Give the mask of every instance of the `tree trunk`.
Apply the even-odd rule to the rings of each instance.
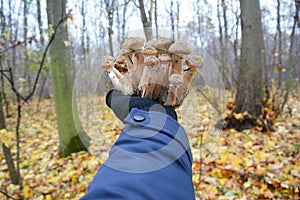
[[[40,0],[36,0],[37,8],[37,12],[38,26],[40,37],[40,42],[43,46],[44,42],[44,38],[42,24],[43,26],[42,21],[42,17],[41,8],[41,4]]]
[[[179,28],[180,30],[180,1],[178,0],[176,2],[177,9],[176,16],[176,25],[177,35],[177,39],[181,38],[180,37]]]
[[[159,32],[158,34],[159,31],[158,28],[159,30],[158,23],[158,2],[157,1],[159,0],[154,0],[154,14],[155,26],[156,34],[155,32],[156,36],[155,34],[156,39],[158,39]]]
[[[261,114],[262,104],[262,90],[263,86],[262,81],[262,69],[263,39],[262,34],[261,13],[259,5],[259,0],[240,0],[241,11],[242,29],[242,37],[241,60],[241,66],[239,74],[239,78],[237,88],[235,107],[235,112],[244,112],[246,111],[253,116],[257,117]]]
[[[19,185],[20,181],[21,180],[20,175],[16,169],[14,164],[13,159],[10,148],[3,143],[2,142],[2,146],[3,152],[7,166],[11,182],[16,185]],[[3,76],[1,76],[1,82],[0,101],[0,130],[2,129],[6,129],[5,118],[5,116],[3,110],[3,103],[1,102],[7,102],[6,98],[3,100],[3,95],[5,98],[4,88],[4,83]],[[0,13],[1,27],[0,32],[1,30],[1,34],[3,34],[5,33],[6,25],[5,19],[4,12],[3,0],[1,0],[0,3]],[[1,62],[0,65],[0,69],[3,70],[3,67]],[[0,56],[0,63],[2,59],[2,56]],[[8,104],[7,106],[7,115],[8,113]]]
[[[204,42],[203,39],[202,25],[203,21],[203,16],[201,11],[200,0],[197,0],[196,6],[197,22],[198,28],[197,26],[198,37],[201,45],[202,47]]]
[[[235,21],[236,19],[235,28],[235,38],[233,44],[233,52],[234,56],[235,68],[234,72],[232,72],[232,80],[234,80],[233,84],[233,88],[236,88],[237,82],[237,69],[241,68],[240,67],[240,59],[238,55],[239,47],[238,48],[239,42],[239,30],[240,18],[239,9],[238,9],[234,12],[235,16]]]
[[[125,38],[126,29],[127,17],[128,6],[130,2],[130,0],[124,0],[123,4],[120,4],[120,2],[118,2],[116,14],[117,14],[117,19],[118,25],[117,23],[118,29],[118,41],[120,48],[121,48],[124,42]]]
[[[153,0],[150,0],[150,8],[148,12],[148,18],[147,16],[145,8],[144,2],[143,0],[139,0],[139,8],[143,25],[144,30],[146,38],[146,40],[151,40],[153,37],[153,33],[151,27],[152,29],[152,16]]]
[[[19,185],[20,183],[21,178],[20,175],[16,169],[14,164],[10,148],[3,143],[2,142],[2,147],[4,155],[8,170],[11,182],[16,185]],[[2,95],[0,92],[0,130],[6,128],[5,121],[2,104]]]
[[[288,100],[289,94],[292,87],[293,70],[294,66],[293,57],[293,49],[294,45],[295,31],[297,23],[297,21],[299,26],[299,15],[298,13],[300,9],[300,2],[296,0],[295,0],[296,12],[295,11],[294,21],[291,34],[290,37],[289,57],[289,75],[286,88],[286,92],[284,98],[284,100],[281,106],[281,112],[283,111],[284,107]]]
[[[26,92],[30,91],[31,85],[31,81],[29,73],[29,61],[28,48],[28,44],[26,41],[24,44],[24,74],[23,76],[26,81],[24,82],[24,86],[23,86]],[[26,40],[28,36],[28,12],[29,2],[25,1],[23,1],[24,6],[23,7],[23,24],[24,22],[23,31],[23,36],[24,40]]]
[[[59,153],[61,157],[67,156],[74,152],[77,152],[83,150],[87,150],[86,146],[90,144],[87,136],[80,125],[77,113],[76,111],[72,110],[72,83],[71,78],[69,74],[70,70],[70,59],[69,50],[67,46],[64,42],[68,41],[68,37],[67,26],[61,26],[56,34],[56,38],[53,42],[50,48],[50,52],[52,79],[52,85],[55,103],[58,131],[59,135],[60,149]],[[47,8],[49,24],[53,27],[57,24],[62,17],[66,15],[66,0],[47,0]]]
[[[282,38],[281,25],[280,8],[280,0],[277,0],[277,25],[278,41],[278,55],[279,53],[278,61],[279,69],[278,86],[281,87],[282,87],[282,52],[283,54],[282,49]]]
[[[113,45],[113,26],[114,18],[115,4],[115,0],[105,0],[104,3],[105,3],[105,7],[107,15],[108,23],[108,28],[109,44],[110,55],[113,56],[114,56]]]
[[[175,24],[174,20],[175,22],[174,18],[174,14],[173,3],[174,5],[173,0],[171,0],[170,5],[170,10],[169,14],[170,12],[171,27],[172,32],[173,36],[172,34],[172,39],[175,40]]]
[[[221,59],[220,57],[221,63],[221,67],[222,77],[224,78],[225,86],[226,88],[230,88],[230,82],[228,79],[228,75],[229,75],[227,67],[227,56],[226,41],[226,37],[228,37],[228,33],[226,33],[227,29],[227,21],[225,15],[223,18],[224,25],[223,26],[221,16],[222,14],[220,8],[221,6],[223,10],[223,15],[227,14],[226,13],[226,9],[224,0],[222,0],[221,4],[218,0],[217,19],[218,17],[219,31],[220,36],[219,39],[220,45],[220,49]],[[225,31],[223,29],[224,27]]]

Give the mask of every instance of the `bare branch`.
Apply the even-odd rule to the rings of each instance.
[[[9,199],[18,200],[9,195],[5,192],[4,191],[0,191],[0,193],[4,195],[5,196],[7,196],[5,197]]]
[[[63,24],[64,21],[68,19],[71,13],[70,14],[71,10],[67,15],[60,19],[60,20],[56,26],[55,25],[54,32],[51,37],[43,53],[41,62],[40,63],[37,75],[35,79],[34,84],[32,90],[28,96],[25,99],[26,102],[32,97],[35,92],[37,85],[38,79],[39,81],[40,74],[42,70],[44,63],[46,59],[47,54],[50,46],[54,40],[55,38],[55,36],[60,25]]]
[[[28,38],[27,38],[23,41],[21,41],[17,40],[15,44],[9,47],[8,47],[5,49],[4,50],[0,51],[0,55],[8,51],[9,50],[14,48],[20,45],[24,44],[28,42],[30,42],[36,39],[36,36],[34,36],[36,35],[32,36]]]

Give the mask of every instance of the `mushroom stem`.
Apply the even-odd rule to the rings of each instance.
[[[169,106],[175,107],[176,105],[177,96],[178,96],[177,92],[179,85],[183,83],[184,81],[182,75],[176,74],[172,74],[169,78],[169,88],[167,97],[165,102],[164,105]]]
[[[184,62],[186,63],[188,68],[185,70],[184,71],[184,83],[181,85],[180,86],[178,90],[178,95],[177,104],[180,105],[181,105],[184,99],[187,95],[189,90],[189,86],[195,73],[200,69],[203,67],[203,61],[201,57],[197,55],[192,55]]]
[[[175,74],[182,74],[183,72],[182,66],[183,62],[182,57],[174,55],[173,56],[173,61],[170,73],[170,75]]]
[[[118,77],[117,79],[117,77],[113,71],[109,71],[111,72],[108,72],[108,75],[115,89],[116,89],[122,92],[123,94],[123,85],[120,80]]]
[[[159,60],[154,56],[149,56],[145,58],[145,62],[144,63],[145,65],[141,79],[140,78],[139,88],[141,92],[142,97],[153,99],[153,93],[155,88],[156,82],[156,74],[159,67]]]
[[[164,105],[169,106],[174,106],[176,103],[177,87],[178,86],[170,85],[169,87],[168,94],[167,98],[164,104]]]
[[[158,57],[159,61],[160,59],[160,64],[156,74],[154,74],[152,75],[156,78],[155,83],[156,83],[155,88],[153,94],[153,99],[162,102],[164,102],[164,99],[166,99],[165,91],[168,86],[168,81],[170,69],[172,58],[167,54],[159,54]]]
[[[185,70],[183,74],[184,82],[178,87],[177,96],[178,96],[177,100],[176,105],[180,105],[182,104],[184,99],[187,95],[189,91],[189,87],[194,74],[192,71],[188,70],[186,70],[186,72]]]
[[[130,73],[131,79],[131,80],[133,87],[134,91],[137,92],[138,90],[138,86],[143,73],[144,67],[144,55],[139,51],[134,54],[133,56],[133,60],[132,58],[134,69],[135,70],[131,70],[131,75]]]

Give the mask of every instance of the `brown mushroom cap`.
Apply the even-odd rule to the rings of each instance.
[[[160,38],[159,38],[157,42],[155,42],[154,46],[156,49],[166,51],[174,41],[172,39],[168,38],[162,38],[164,37]]]
[[[184,55],[187,55],[191,53],[191,49],[185,42],[180,41],[173,43],[169,48],[169,52],[172,54],[177,55],[181,57],[184,57]]]
[[[114,58],[111,56],[106,56],[108,57],[104,57],[102,60],[102,63],[101,68],[105,70],[108,70],[114,66]]]
[[[125,56],[126,56],[131,54],[135,52],[134,51],[128,48],[122,48],[120,52],[120,55]]]
[[[167,63],[172,61],[172,59],[170,55],[166,54],[159,54],[159,56],[158,57],[161,63]]]
[[[154,56],[149,56],[147,57],[146,57],[144,62],[145,66],[159,65],[158,64],[160,63],[159,59]]]
[[[157,54],[157,50],[153,47],[151,46],[149,46],[145,48],[140,52],[142,53],[146,56],[152,56]]]
[[[120,55],[116,58],[116,63],[119,64],[124,64],[125,63],[125,59],[124,56]]]
[[[202,68],[203,66],[203,60],[200,56],[196,55],[193,55],[189,56],[187,60],[185,62],[188,66],[191,71],[194,72]]]
[[[153,40],[149,40],[145,43],[145,47],[150,47],[148,46],[154,47],[155,45],[155,41]]]
[[[170,85],[175,86],[175,87],[180,85],[180,84],[184,83],[184,79],[182,75],[178,74],[173,74],[169,77],[169,81]]]
[[[129,48],[131,50],[138,50],[143,48],[145,41],[145,39],[141,37],[129,37],[124,43],[122,47],[123,48]]]
[[[119,71],[122,73],[126,73],[128,70],[126,67],[125,60],[124,56],[120,55],[116,58],[116,63],[114,67]]]

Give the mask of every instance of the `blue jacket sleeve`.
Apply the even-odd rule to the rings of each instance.
[[[194,187],[192,181],[192,157],[188,140],[185,132],[182,126],[169,116],[155,111],[146,111],[135,109],[132,110],[125,120],[126,125],[119,137],[111,149],[109,157],[103,165],[99,169],[88,188],[88,192],[83,196],[81,200],[106,199],[104,200],[114,199],[119,200],[123,199],[134,200],[194,200]]]

